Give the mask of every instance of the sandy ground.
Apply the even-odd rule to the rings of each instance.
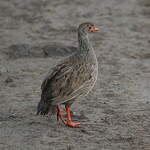
[[[49,0],[1,0],[0,3],[0,150],[80,150],[150,150],[150,0]],[[69,49],[70,46],[76,47],[78,45],[77,41],[76,28],[79,24],[86,21],[92,21],[101,29],[100,33],[90,35],[90,38],[97,55],[99,66],[99,76],[96,85],[87,97],[82,98],[71,107],[74,112],[73,120],[77,122],[81,122],[81,128],[71,128],[64,126],[61,122],[57,122],[55,116],[51,116],[51,118],[43,117],[35,115],[37,104],[40,98],[40,86],[43,79],[50,68],[56,64],[61,59],[75,51],[75,48]]]

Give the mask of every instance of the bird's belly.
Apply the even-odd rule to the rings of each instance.
[[[98,70],[95,70],[94,75],[92,77],[90,86],[89,87],[88,86],[89,90],[86,94],[87,95],[93,88],[97,80],[98,72]]]

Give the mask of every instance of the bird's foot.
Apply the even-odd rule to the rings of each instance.
[[[80,123],[73,123],[71,118],[70,111],[71,113],[70,107],[66,105],[65,108],[66,106],[67,117],[67,121],[64,121],[64,124],[70,127],[79,127]]]
[[[64,121],[64,124],[70,127],[79,127],[80,125],[80,123],[74,123],[71,121]]]
[[[80,123],[73,123],[71,119],[70,113],[70,109],[67,105],[66,107],[67,117],[67,121],[64,121],[63,116],[65,114],[64,110],[61,110],[58,105],[56,111],[57,109],[57,121],[61,120],[64,124],[70,127],[79,127],[80,125]]]

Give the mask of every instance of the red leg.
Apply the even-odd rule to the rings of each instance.
[[[58,105],[56,109],[58,110],[56,110],[57,112],[57,121],[61,120],[64,124],[63,115],[64,111],[62,111],[59,107]]]
[[[71,119],[70,110],[69,106],[66,105],[65,108],[66,106],[67,117],[67,121],[64,121],[65,124],[71,127],[79,127],[80,123],[73,123]]]

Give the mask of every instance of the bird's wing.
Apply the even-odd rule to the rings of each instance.
[[[41,86],[41,90],[44,90],[47,86],[49,81],[53,79],[51,78],[54,78],[57,74],[57,78],[59,78],[59,76],[63,76],[64,75],[68,72],[70,72],[68,71],[72,68],[65,68],[67,67],[63,64],[59,64],[61,65],[58,65],[50,70],[47,75],[43,81]],[[58,76],[58,73],[59,75],[61,71],[61,75]]]
[[[86,89],[86,88],[90,83],[89,84],[90,80],[87,81],[84,82],[86,83],[84,83],[79,87],[73,91],[68,95],[63,95],[63,98],[60,94],[59,96],[52,99],[50,101],[55,105],[62,103],[64,103],[71,100],[79,97],[83,95],[84,92],[85,94],[85,89],[87,94],[88,92]]]
[[[74,56],[72,55],[70,56],[64,60],[63,60],[57,65],[50,70],[45,78],[42,83],[41,88],[42,92],[45,88],[46,90],[46,88],[48,81],[50,81],[54,76],[55,78],[56,74],[63,74],[61,75],[65,74],[66,70],[68,72],[70,69],[68,61]]]
[[[81,92],[90,80],[91,78],[91,70],[86,71],[88,67],[90,70],[90,67],[83,66],[88,64],[81,64],[69,65],[69,63],[62,63],[54,68],[47,76],[43,82],[41,87],[42,91],[42,95],[45,97],[46,101],[53,101],[53,103],[62,103],[77,97],[81,95],[83,93]]]

